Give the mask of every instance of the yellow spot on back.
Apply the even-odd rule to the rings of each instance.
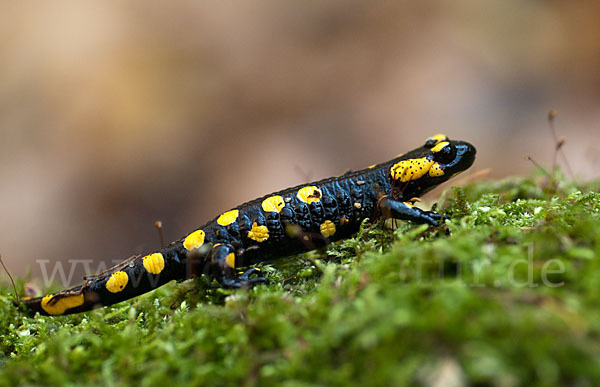
[[[268,229],[266,226],[258,226],[256,222],[254,222],[251,229],[247,234],[248,238],[249,238],[258,242],[262,242],[267,240],[269,238]]]
[[[436,177],[444,175],[444,171],[443,171],[438,163],[434,163],[431,167],[429,171],[429,175],[433,177]]]
[[[239,215],[239,210],[235,209],[224,213],[218,217],[217,222],[219,225],[224,226],[230,225],[236,221]]]
[[[297,194],[297,198],[301,201],[308,204],[315,202],[320,202],[322,194],[320,189],[315,186],[307,186],[300,189]]]
[[[334,223],[330,220],[325,220],[320,226],[320,231],[323,236],[327,238],[335,234],[336,230],[336,227]]]
[[[442,150],[444,147],[449,146],[449,142],[443,141],[444,142],[440,142],[432,148],[431,147],[431,152],[436,153]]]
[[[406,206],[411,208],[414,207],[413,203],[409,202],[403,202],[404,206],[405,204]]]
[[[361,203],[357,202],[355,202],[354,205],[355,208],[359,209],[363,208],[362,207]]]
[[[128,274],[122,271],[118,271],[110,275],[109,279],[106,284],[106,288],[109,292],[113,293],[117,293],[123,290],[126,286],[128,282]]]
[[[234,268],[235,268],[235,254],[232,252],[226,256],[225,261],[229,267]]]
[[[371,169],[375,167],[377,165],[375,164],[371,165],[367,168],[370,169]]]
[[[339,220],[340,225],[343,225],[349,222],[348,218],[343,216]]]
[[[189,251],[193,249],[201,247],[203,245],[205,238],[205,232],[202,230],[196,230],[190,234],[186,237],[183,243],[184,248]]]
[[[284,201],[282,197],[278,195],[277,195],[269,197],[262,202],[262,209],[266,212],[275,212],[279,213],[281,210],[285,205]]]
[[[154,274],[158,274],[164,269],[165,265],[164,256],[160,253],[154,253],[143,257],[143,265],[146,270],[150,273]]]
[[[420,178],[428,172],[430,168],[434,163],[434,160],[429,160],[426,156],[421,158],[403,160],[393,165],[390,169],[391,176],[395,180],[399,180],[402,182],[407,182],[412,180],[416,180]]]
[[[58,315],[63,314],[66,310],[82,305],[84,302],[84,294],[78,294],[76,295],[57,296],[51,295],[47,295],[43,298],[41,302],[41,306],[48,314],[53,315]]]

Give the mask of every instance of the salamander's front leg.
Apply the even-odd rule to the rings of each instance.
[[[407,220],[422,224],[429,224],[433,226],[439,226],[438,221],[448,219],[448,217],[432,211],[425,211],[419,208],[415,207],[409,202],[403,202],[392,200],[387,197],[383,197],[378,204],[380,210],[384,218],[391,218]]]
[[[223,286],[233,288],[249,287],[259,283],[269,284],[267,278],[263,277],[258,269],[254,268],[251,268],[239,275],[236,271],[236,258],[234,250],[231,245],[223,244],[216,244],[212,249],[211,255],[212,261],[217,270],[216,277],[217,279]]]

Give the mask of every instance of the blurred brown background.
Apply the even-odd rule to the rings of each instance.
[[[3,5],[0,21],[0,251],[13,274],[41,276],[36,260],[91,259],[108,262],[158,248],[158,237],[152,223],[159,218],[165,223],[165,239],[173,240],[237,204],[275,190],[363,167],[421,145],[427,136],[439,132],[474,143],[480,151],[473,171],[491,168],[493,178],[530,172],[534,167],[523,158],[528,154],[545,166],[551,165],[553,141],[546,123],[547,112],[554,107],[559,113],[556,122],[559,133],[567,138],[565,153],[580,177],[598,177],[600,109],[600,2],[499,0],[495,1],[352,1],[346,0],[287,2],[272,0],[223,2],[48,2]],[[74,283],[83,272],[77,266]]]

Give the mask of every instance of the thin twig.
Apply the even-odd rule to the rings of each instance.
[[[9,277],[10,280],[13,287],[14,292],[18,303],[20,304],[20,300],[16,287],[15,283],[10,273],[4,263],[2,259],[1,253],[0,255],[0,263]]]
[[[551,179],[553,178],[552,174],[547,171],[539,164],[532,158],[530,156],[526,156],[526,160],[530,161],[539,169]]]
[[[557,158],[559,151],[563,160],[568,173],[573,180],[574,176],[571,168],[566,156],[562,148],[565,143],[565,139],[558,137],[554,124],[555,117],[557,116],[557,111],[553,108],[548,114],[548,123],[552,133],[555,144],[555,153],[554,151],[552,170],[554,174],[557,164]]]
[[[164,248],[164,241],[162,229],[162,221],[158,220],[156,220],[154,224],[157,229],[159,234],[160,246],[161,249]]]

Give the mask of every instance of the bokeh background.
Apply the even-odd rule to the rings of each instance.
[[[422,144],[427,136],[440,132],[475,143],[480,153],[471,173],[490,169],[489,178],[531,173],[534,168],[525,155],[550,168],[554,144],[546,119],[549,109],[557,109],[556,128],[566,138],[565,153],[577,175],[586,179],[598,177],[600,113],[600,1],[381,1],[341,0],[289,2],[269,1],[74,2],[4,3],[0,17],[0,252],[14,275],[41,277],[36,260],[64,261],[83,258],[107,263],[159,247],[154,220],[163,220],[166,240],[177,239],[216,215],[240,203],[272,191],[370,165]],[[73,285],[83,273],[83,266],[75,267]]]

